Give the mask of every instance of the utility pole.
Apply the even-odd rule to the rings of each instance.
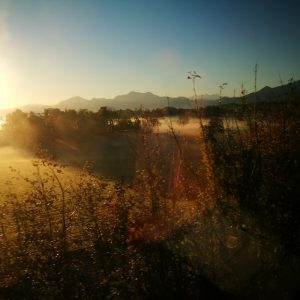
[[[189,71],[188,73],[188,77],[186,78],[192,80],[193,85],[194,99],[196,107],[197,108],[198,108],[197,99],[197,94],[195,84],[195,82],[197,78],[201,79],[202,78],[195,70],[193,71]]]
[[[257,77],[258,67],[258,63],[255,64],[254,76],[255,74],[254,89],[256,95],[257,89]]]
[[[219,102],[221,105],[222,96],[222,92],[224,88],[227,84],[228,83],[223,83],[219,85],[220,92],[219,93]]]

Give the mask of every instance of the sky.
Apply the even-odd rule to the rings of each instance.
[[[220,83],[228,82],[223,95],[233,96],[234,89],[239,95],[242,82],[249,93],[254,89],[254,66],[258,62],[257,85],[258,89],[266,86],[278,86],[281,78],[284,83],[293,76],[295,80],[300,79],[300,1],[293,0],[279,1],[256,0],[248,1],[222,0],[198,1],[188,0],[13,0],[0,0],[0,108],[36,103],[41,104],[54,104],[73,96],[81,96],[88,99],[95,98],[110,98],[133,91],[150,92],[162,96],[192,96],[192,81],[187,79],[187,72],[194,69],[203,77],[196,82],[197,94],[218,94]]]

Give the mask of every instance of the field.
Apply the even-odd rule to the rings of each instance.
[[[152,126],[140,131],[122,131],[89,138],[80,143],[76,140],[57,138],[51,148],[57,160],[42,159],[37,161],[31,152],[10,146],[1,146],[1,187],[2,195],[1,218],[2,257],[0,290],[8,299],[15,288],[21,296],[23,292],[47,296],[51,293],[60,297],[107,297],[115,294],[123,298],[147,295],[152,299],[163,295],[174,298],[177,293],[181,293],[188,299],[194,299],[198,293],[228,299],[234,297],[284,299],[287,291],[292,295],[296,294],[299,284],[300,261],[296,253],[291,250],[296,240],[292,235],[288,242],[272,227],[281,228],[281,235],[290,226],[286,219],[276,218],[290,214],[289,207],[283,214],[269,208],[272,219],[265,218],[264,210],[269,204],[254,199],[248,202],[243,198],[251,184],[252,195],[258,183],[252,181],[256,175],[256,168],[249,174],[247,169],[249,148],[255,141],[246,121],[222,120],[224,128],[220,128],[220,119],[203,120],[201,129],[199,119],[192,118],[185,124],[180,123],[178,118],[160,118],[158,126]],[[265,151],[270,162],[270,149],[260,146],[260,151]],[[13,176],[17,177],[11,186],[5,182]],[[277,119],[268,129],[278,129]],[[16,171],[11,173],[10,166],[21,172],[21,178]],[[72,281],[79,282],[79,287],[73,288]],[[262,135],[265,127],[257,127]],[[278,143],[273,152],[279,150]],[[94,162],[85,164],[86,159]],[[60,164],[67,164],[66,169]],[[246,186],[244,175],[248,182]]]

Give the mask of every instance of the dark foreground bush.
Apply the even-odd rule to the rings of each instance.
[[[153,214],[152,203],[143,200],[137,201],[141,196],[134,189],[122,187],[94,176],[89,164],[76,178],[67,181],[63,176],[64,166],[46,159],[34,161],[36,169],[35,176],[31,178],[24,178],[15,171],[17,183],[25,183],[28,187],[23,193],[15,194],[12,189],[2,196],[1,208],[0,299],[204,299],[231,299],[227,294],[210,281],[202,271],[200,266],[194,265],[175,248],[183,241],[177,237],[182,232],[179,214],[171,216],[158,211]],[[161,222],[160,228],[155,227]]]
[[[300,210],[300,128],[300,108],[297,103],[290,102],[278,104],[275,108],[269,105],[270,110],[268,114],[262,114],[258,111],[254,112],[255,107],[248,107],[242,118],[219,118],[212,119],[206,130],[206,135],[211,148],[214,165],[214,171],[220,188],[219,193],[219,200],[223,205],[224,210],[230,210],[230,202],[233,198],[238,204],[238,207],[254,216],[257,227],[279,236],[282,244],[294,253],[300,254],[300,224],[299,220]]]

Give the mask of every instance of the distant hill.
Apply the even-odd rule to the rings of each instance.
[[[54,107],[49,105],[29,104],[31,105],[26,105],[12,108],[4,109],[0,110],[0,118],[2,118],[6,116],[6,115],[11,113],[17,109],[19,109],[25,112],[30,112],[32,111],[37,113],[41,113],[47,108]]]
[[[89,104],[89,102],[88,100],[78,96],[74,97],[64,100],[60,102],[57,105],[53,106],[57,108],[68,109],[73,109],[78,107],[79,108],[83,108]]]
[[[81,109],[85,109],[93,111],[98,111],[101,107],[105,106],[112,109],[140,109],[138,108],[149,109],[162,108],[169,105],[178,108],[190,108],[194,107],[193,100],[185,97],[179,97],[171,98],[158,96],[150,92],[142,93],[133,91],[125,95],[119,95],[112,99],[100,98],[94,98],[90,100],[77,96],[65,100],[60,102],[55,105],[27,105],[18,108],[26,112],[33,111],[38,113],[43,112],[45,108],[58,108],[62,110],[67,109],[73,109],[77,110]],[[283,85],[273,88],[267,86],[263,88],[255,93],[251,93],[245,96],[246,102],[248,103],[261,102],[284,101],[289,97],[293,96],[298,100],[300,100],[300,79],[291,85],[289,84]],[[203,106],[214,105],[219,104],[218,95],[203,95],[199,97],[199,104]],[[222,104],[237,104],[241,103],[241,97],[222,97]],[[0,117],[3,117],[7,114],[15,110],[16,108],[8,109],[0,110]]]
[[[300,79],[290,84],[283,85],[276,87],[272,88],[268,86],[265,87],[255,93],[250,93],[245,96],[246,103],[265,102],[273,102],[286,101],[294,97],[294,100],[300,101]],[[237,104],[241,103],[241,97],[223,97],[222,100],[222,104]]]

